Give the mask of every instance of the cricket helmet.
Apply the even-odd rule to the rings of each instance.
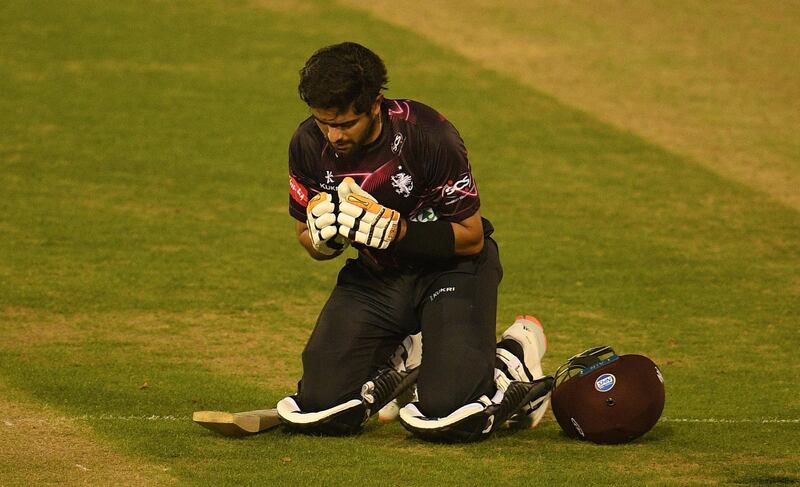
[[[601,444],[614,444],[630,442],[648,432],[659,421],[665,402],[664,378],[655,363],[645,356],[632,354],[618,356],[609,345],[589,349],[571,358],[556,371],[556,385],[551,401],[553,412],[560,426],[568,436]]]

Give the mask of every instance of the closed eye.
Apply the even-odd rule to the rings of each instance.
[[[345,129],[353,127],[360,120],[356,119],[339,123],[331,123],[325,122],[315,117],[314,117],[316,122],[321,126],[324,126],[334,128]]]

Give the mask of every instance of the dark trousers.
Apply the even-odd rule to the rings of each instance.
[[[373,378],[406,336],[422,331],[423,341],[422,363],[418,379],[419,409],[429,417],[442,417],[485,394],[494,393],[495,338],[497,290],[502,274],[497,245],[491,238],[487,238],[481,254],[467,258],[456,258],[446,264],[430,265],[400,270],[378,270],[367,264],[364,257],[349,260],[339,273],[337,284],[322,311],[302,356],[304,371],[299,390],[299,403],[305,412],[323,410],[358,397],[362,384]]]

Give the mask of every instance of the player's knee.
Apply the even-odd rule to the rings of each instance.
[[[437,378],[434,382],[428,377],[418,383],[418,407],[426,415],[430,417],[445,417],[481,395],[488,394],[495,390],[493,375],[487,373],[485,377],[476,377],[477,374],[459,378],[456,374],[448,374],[452,379],[446,382]],[[493,371],[492,367],[487,370]]]
[[[277,408],[279,416],[284,424],[291,429],[303,433],[315,435],[338,436],[348,435],[357,433],[368,418],[367,410],[360,399],[353,399],[320,411],[303,411],[300,407],[300,403],[297,396],[290,396],[279,401]]]
[[[357,397],[364,380],[347,373],[343,369],[332,366],[332,364],[343,363],[329,353],[323,353],[312,348],[307,348],[303,353],[302,359],[304,372],[298,392],[299,400],[304,410],[317,411],[330,408],[347,400]]]
[[[479,441],[485,439],[493,430],[495,417],[492,411],[492,401],[484,395],[478,401],[463,405],[446,415],[439,417],[429,416],[420,411],[417,403],[411,403],[400,410],[400,420],[402,425],[415,436],[427,441],[449,443],[459,443]]]
[[[430,417],[445,417],[457,409],[464,405],[464,402],[444,394],[436,394],[425,396],[420,393],[417,406],[421,412]]]
[[[302,405],[302,409],[306,411],[319,411],[331,408],[337,405],[359,397],[360,385],[355,385],[351,387],[347,387],[334,377],[330,377],[327,381],[319,378],[304,374],[297,393],[298,404]]]

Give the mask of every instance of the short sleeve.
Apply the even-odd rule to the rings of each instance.
[[[289,172],[288,176],[289,194],[289,214],[300,222],[306,222],[306,208],[310,199],[314,196],[312,187],[315,187],[314,181],[308,176],[305,168],[303,151],[301,145],[301,137],[296,133],[291,142],[289,148]]]
[[[428,153],[426,157],[427,175],[430,191],[429,197],[433,204],[433,209],[439,217],[451,221],[461,221],[473,215],[481,207],[476,184],[472,175],[465,145],[460,135],[453,125],[448,120],[442,120],[437,126],[428,131]]]

